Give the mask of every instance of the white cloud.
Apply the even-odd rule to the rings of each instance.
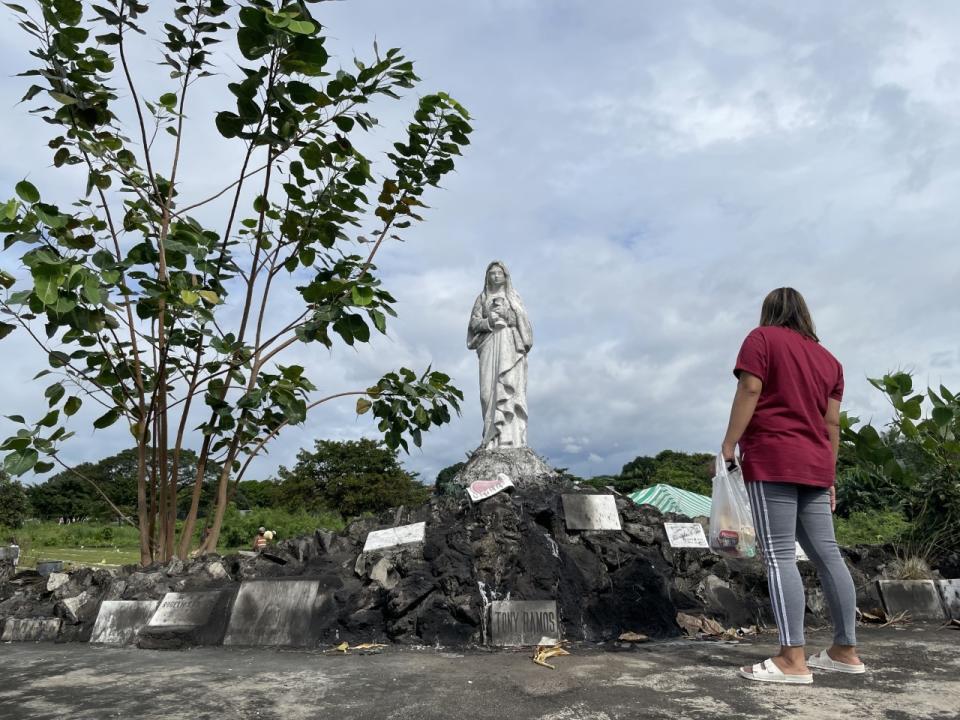
[[[960,12],[949,5],[801,3],[780,5],[492,2],[404,4],[356,1],[323,5],[335,51],[366,53],[376,35],[381,48],[399,45],[416,61],[423,91],[446,89],[465,103],[475,117],[475,140],[442,191],[430,195],[427,222],[378,258],[386,285],[398,298],[401,317],[367,349],[297,348],[286,360],[304,363],[322,392],[360,386],[399,364],[449,371],[467,395],[462,419],[430,434],[406,462],[428,479],[475,447],[481,434],[475,356],[464,347],[467,315],[491,258],[506,260],[534,323],[535,345],[530,357],[530,442],[549,461],[583,475],[615,472],[636,455],[666,449],[713,450],[722,438],[733,389],[730,368],[743,335],[755,324],[763,294],[780,284],[794,285],[807,295],[825,343],[845,364],[850,412],[882,421],[889,411],[865,379],[901,366],[915,369],[918,382],[960,387],[960,304],[960,248],[955,241],[955,199],[960,193],[960,83],[957,78]],[[45,126],[12,106],[2,118],[0,179],[7,188],[26,173],[65,198],[77,179],[50,171]],[[375,433],[367,417],[357,418],[349,399],[325,406],[302,428],[291,429],[253,469],[264,477],[317,437],[352,438]],[[0,382],[8,413],[39,406],[42,385],[26,383],[41,359],[13,335],[1,344],[6,372]],[[236,163],[231,149],[204,133],[192,136],[184,177],[197,195],[217,189],[215,168]],[[92,459],[126,442],[123,432],[92,435],[81,428],[71,459]],[[29,65],[18,31],[6,22],[0,59],[13,70]],[[400,133],[414,97],[384,115],[384,142]],[[191,116],[202,122],[230,101],[211,92]],[[0,79],[5,98],[23,91],[21,78]]]

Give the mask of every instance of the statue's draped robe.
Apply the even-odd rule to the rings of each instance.
[[[479,358],[480,392],[484,429],[481,448],[512,447],[526,447],[527,440],[527,354],[532,346],[532,328],[519,296],[510,289],[500,292],[483,292],[477,299],[472,310],[467,337],[467,348],[477,350]],[[516,315],[516,326],[494,328],[488,320],[490,307],[496,298],[500,298]]]

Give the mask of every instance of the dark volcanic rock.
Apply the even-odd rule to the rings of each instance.
[[[247,553],[223,558],[213,555],[144,568],[129,566],[116,571],[75,570],[51,583],[30,570],[11,575],[10,568],[0,568],[0,619],[61,618],[60,641],[88,639],[102,599],[161,600],[166,593],[229,589],[224,597],[232,599],[243,580],[302,577],[318,581],[318,609],[311,631],[324,643],[380,641],[437,645],[465,645],[483,642],[489,603],[495,600],[556,600],[564,638],[596,642],[613,640],[627,630],[658,638],[680,634],[675,619],[677,611],[712,616],[728,627],[771,622],[766,577],[759,559],[744,560],[721,557],[706,550],[670,548],[663,527],[663,521],[688,522],[688,518],[660,513],[650,506],[638,507],[622,496],[617,498],[622,531],[571,531],[566,528],[560,494],[581,491],[561,478],[551,477],[548,482],[521,483],[510,493],[499,493],[473,506],[464,495],[436,496],[421,507],[402,507],[351,523],[341,534],[318,529],[314,534],[282,541],[257,554]],[[880,606],[874,581],[892,557],[890,548],[860,547],[843,550],[858,590],[858,604],[865,609]],[[178,647],[219,642],[231,610],[227,599],[214,611],[214,635],[203,635],[203,628],[170,628],[140,633],[142,647]],[[361,550],[370,531],[425,521],[425,542],[365,553]],[[799,563],[811,613],[826,613],[812,563]]]

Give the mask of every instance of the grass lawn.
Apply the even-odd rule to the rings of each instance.
[[[140,558],[138,545],[131,547],[97,547],[89,548],[67,547],[43,547],[32,550],[21,556],[20,567],[33,568],[39,562],[50,560],[63,560],[65,567],[116,567],[122,565],[139,563]]]

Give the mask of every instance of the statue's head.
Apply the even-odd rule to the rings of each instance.
[[[505,272],[503,267],[498,262],[490,265],[487,272],[487,281],[495,286],[499,286],[503,284],[505,280]]]
[[[509,286],[509,273],[503,263],[499,261],[494,261],[489,264],[486,271],[485,285],[488,290],[497,290],[505,286]]]

